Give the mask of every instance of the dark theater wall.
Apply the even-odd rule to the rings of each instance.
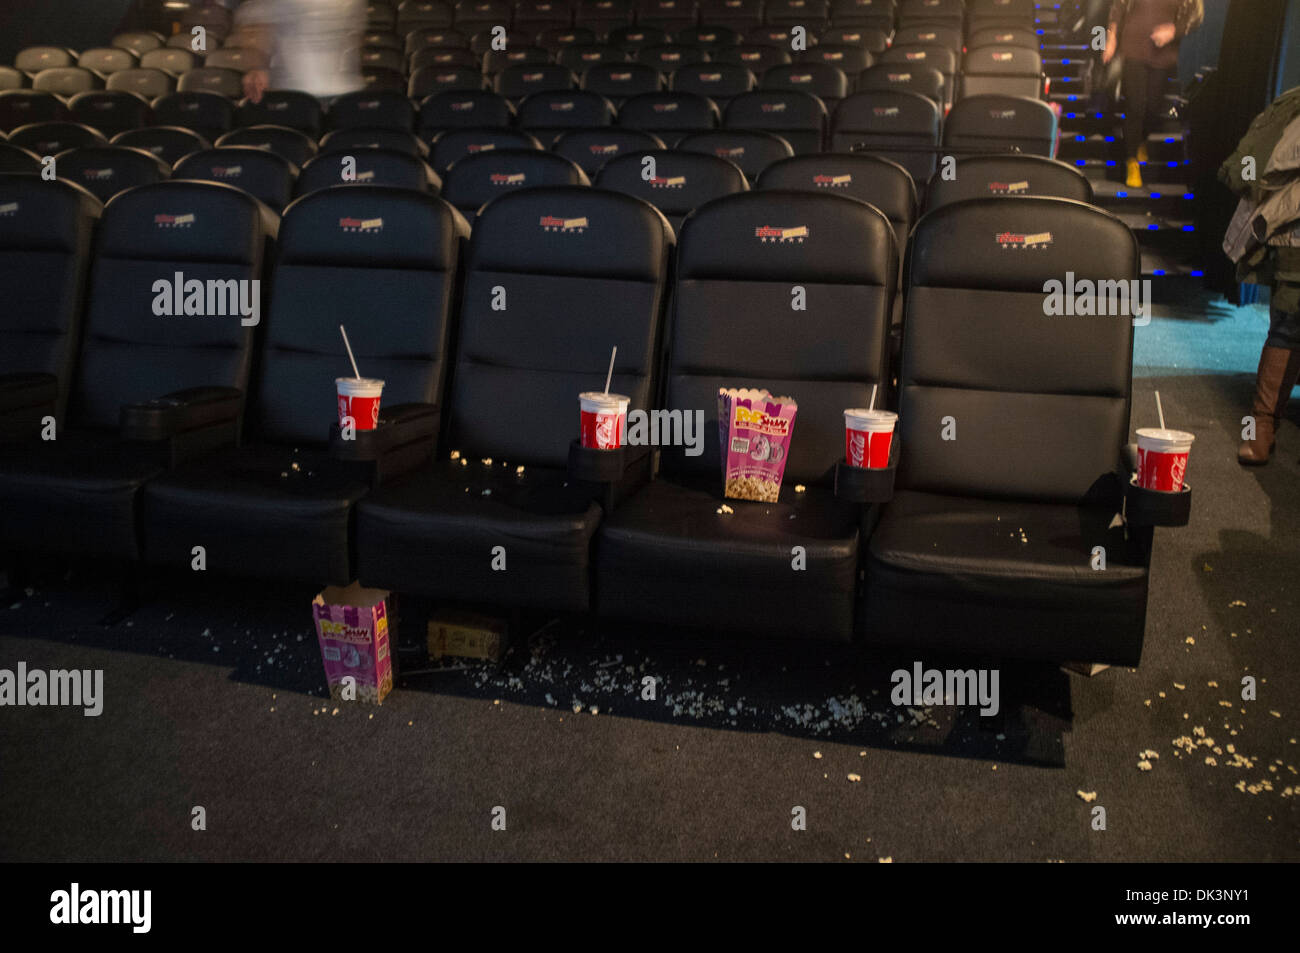
[[[131,6],[133,0],[0,0],[0,63],[11,63],[15,54],[27,46],[42,44],[59,44],[79,50],[106,43]]]

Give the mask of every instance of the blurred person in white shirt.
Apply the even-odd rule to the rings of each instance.
[[[365,0],[250,0],[238,8],[235,15],[236,28],[250,39],[266,55],[269,68],[248,70],[243,79],[245,95],[255,104],[267,89],[297,90],[309,93],[325,101],[364,88],[359,55],[360,38],[366,24]]]

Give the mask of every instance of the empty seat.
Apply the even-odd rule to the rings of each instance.
[[[160,98],[153,103],[153,122],[157,125],[177,126],[192,130],[210,141],[214,140],[233,127],[235,116],[235,105],[226,97],[207,92],[176,92]]]
[[[454,9],[454,24],[459,31],[471,35],[483,29],[489,29],[498,25],[509,28],[512,15],[512,6],[509,0],[457,0]]]
[[[1020,197],[976,199],[938,208],[921,218],[912,234],[897,427],[900,451],[896,490],[868,544],[862,629],[868,643],[906,645],[909,651],[949,651],[1061,661],[1080,658],[1127,665],[1138,663],[1144,627],[1151,530],[1122,522],[1121,456],[1129,431],[1133,327],[1129,314],[1044,319],[1044,282],[1072,273],[1077,280],[1126,282],[1139,277],[1138,246],[1132,231],[1110,213],[1063,199]],[[951,416],[960,438],[947,440],[938,422]],[[1105,549],[1105,571],[1091,570],[1096,545]]]
[[[919,94],[930,99],[941,107],[944,102],[945,81],[943,76],[936,68],[923,66],[912,67],[899,64],[878,64],[862,72],[857,79],[857,92],[895,91]]]
[[[364,88],[367,92],[383,92],[403,94],[407,91],[407,79],[401,71],[383,68],[363,67],[360,72]]]
[[[402,152],[422,158],[426,157],[429,150],[426,144],[413,133],[398,130],[378,128],[356,127],[328,132],[319,142],[319,153],[334,153],[349,152],[359,149],[388,149]]]
[[[573,90],[562,92],[537,93],[524,100],[518,111],[518,125],[533,134],[548,148],[565,131],[582,128],[605,127],[613,124],[615,113],[614,105],[607,99],[595,93]]]
[[[130,49],[114,46],[96,47],[82,51],[77,58],[77,66],[105,76],[118,71],[134,68],[139,64],[138,55]]]
[[[944,47],[960,55],[964,46],[963,36],[960,28],[931,24],[921,25],[902,28],[896,31],[891,44],[901,46],[908,45],[930,45]]]
[[[58,67],[40,71],[32,77],[32,89],[68,97],[87,91],[103,88],[103,80],[96,74],[89,70],[79,67]]]
[[[663,141],[650,133],[637,130],[617,128],[602,128],[598,129],[579,129],[563,133],[553,144],[552,151],[577,164],[590,178],[594,178],[606,163],[619,156],[632,152],[665,149]]]
[[[533,46],[509,46],[502,50],[490,50],[482,55],[479,65],[484,76],[493,78],[503,70],[512,65],[547,64],[551,62],[551,55],[544,49]],[[559,65],[571,68],[566,62]]]
[[[1036,10],[1034,0],[971,0],[967,8],[967,28],[970,33],[992,27],[1008,27],[1032,30],[1035,23]]]
[[[761,25],[763,21],[763,0],[701,0],[699,7],[700,23],[707,26],[719,25],[728,27],[742,34],[747,30]]]
[[[125,407],[174,395],[172,407],[192,407],[195,423],[216,418],[225,439],[233,441],[252,362],[253,326],[239,313],[230,313],[230,288],[256,293],[267,240],[274,235],[277,219],[251,196],[231,187],[206,183],[165,181],[123,192],[104,210],[97,235],[84,320],[85,330],[66,423],[54,441],[33,441],[0,456],[0,547],[18,553],[49,551],[126,560],[138,558],[139,492],[147,481],[163,472],[167,462],[155,447],[123,439],[121,423]],[[179,272],[184,281],[225,288],[220,300],[210,291],[211,313],[167,318],[183,288],[159,291],[160,280],[171,286]],[[209,417],[214,402],[223,411]]]
[[[242,76],[240,72],[226,68],[205,66],[192,69],[180,75],[177,82],[177,91],[182,92],[205,92],[220,95],[232,100],[237,100],[243,96]]]
[[[766,45],[743,44],[738,46],[719,49],[714,54],[714,61],[721,63],[732,63],[744,66],[759,76],[769,68],[792,63],[792,57],[790,51]]]
[[[577,84],[575,75],[567,68],[554,64],[516,64],[503,69],[493,80],[493,90],[502,96],[516,101],[534,93],[552,91],[561,91],[573,89]]]
[[[599,40],[598,34],[593,30],[583,26],[574,27],[570,26],[564,26],[545,29],[537,33],[534,41],[536,46],[551,53],[555,53],[569,47],[595,45]]]
[[[164,37],[153,31],[144,30],[140,31],[126,31],[115,34],[111,39],[110,45],[130,50],[138,55],[142,55],[149,51],[163,48],[164,42]]]
[[[247,99],[239,104],[236,120],[240,126],[273,125],[295,129],[313,136],[318,135],[323,125],[324,115],[320,100],[307,93],[289,90],[267,90],[257,104]]]
[[[420,106],[418,123],[420,135],[426,137],[433,133],[447,129],[471,127],[486,128],[508,128],[513,124],[514,110],[509,101],[493,92],[483,90],[466,92],[451,91],[436,94],[423,101]]]
[[[820,64],[836,68],[845,74],[847,82],[846,91],[853,91],[852,82],[861,71],[869,67],[872,62],[872,55],[862,47],[842,44],[820,43],[795,55],[797,64]]]
[[[483,206],[509,191],[540,186],[571,185],[589,185],[589,180],[577,165],[554,153],[528,149],[498,149],[467,156],[453,164],[445,174],[443,197],[472,221]]]
[[[618,104],[634,96],[661,91],[663,83],[662,74],[655,67],[634,63],[605,63],[591,67],[583,72],[581,84],[583,89],[609,98]]]
[[[1020,46],[998,45],[975,48],[966,53],[963,62],[960,90],[960,97],[984,94],[995,94],[1041,98],[1045,91],[1045,80],[1040,54],[1035,50]]]
[[[458,66],[481,67],[485,66],[484,57],[471,50],[456,48],[427,47],[411,54],[409,58],[408,71],[413,71],[425,66],[460,67]],[[502,51],[504,56],[517,51]]]
[[[594,189],[555,187],[520,190],[491,203],[476,223],[469,253],[444,445],[459,450],[460,460],[440,460],[431,470],[377,489],[356,507],[358,575],[364,584],[466,603],[490,603],[495,609],[525,607],[557,611],[585,611],[590,603],[590,545],[602,512],[593,486],[569,479],[566,467],[570,443],[577,433],[577,393],[602,387],[612,346],[618,348],[611,389],[628,396],[631,408],[650,408],[655,388],[655,367],[673,235],[655,209],[631,197]],[[493,546],[505,545],[509,572],[492,571]],[[497,287],[506,295],[506,310],[494,310]]]
[[[29,149],[18,146],[6,141],[0,141],[0,173],[31,174],[39,174],[42,168],[42,157],[37,155]]]
[[[208,148],[210,143],[200,135],[188,129],[169,126],[154,126],[141,129],[129,130],[118,134],[111,139],[112,144],[136,148],[150,153],[171,165],[183,156],[200,149]]]
[[[821,151],[825,136],[827,117],[826,108],[820,99],[806,92],[796,91],[760,90],[736,97],[728,104],[723,126],[730,129],[752,129],[775,133],[790,143],[796,154]]]
[[[109,137],[123,131],[147,125],[151,113],[148,101],[134,92],[97,90],[74,95],[68,102],[70,120],[93,127]]]
[[[972,50],[985,45],[1018,46],[1038,51],[1040,47],[1040,39],[1031,28],[1023,27],[995,27],[977,28],[970,34],[966,49]]]
[[[15,90],[26,88],[28,84],[28,77],[21,71],[13,67],[0,65],[0,91]]]
[[[831,0],[831,17],[836,26],[858,26],[878,30],[889,34],[893,33],[895,14],[895,0]]]
[[[682,138],[676,145],[677,150],[716,156],[735,163],[744,173],[749,181],[754,182],[762,171],[773,163],[793,155],[793,151],[788,142],[775,134],[757,131],[733,130],[718,130],[709,132],[692,134]]]
[[[808,33],[815,34],[824,29],[830,22],[830,6],[828,0],[767,0],[765,8],[765,16],[767,24],[780,25],[802,26]]]
[[[401,151],[385,149],[359,149],[351,154],[334,153],[317,155],[302,167],[296,186],[296,194],[301,196],[332,186],[379,185],[437,194],[441,185],[438,177],[422,159]]]
[[[649,202],[661,211],[676,232],[680,230],[684,219],[697,208],[717,198],[749,190],[746,178],[736,163],[708,154],[673,151],[654,150],[626,153],[610,160],[602,167],[595,180],[596,187],[625,193]],[[653,160],[653,175],[647,177],[647,158]]]
[[[703,415],[702,454],[690,457],[682,446],[662,448],[660,476],[607,516],[596,534],[596,609],[600,614],[650,623],[733,632],[740,628],[755,636],[847,641],[852,637],[862,509],[839,502],[832,494],[832,470],[844,454],[843,409],[867,405],[873,388],[888,381],[887,337],[897,258],[890,223],[871,206],[831,195],[773,191],[728,196],[697,209],[683,225],[677,262],[664,408]],[[717,391],[722,387],[764,387],[799,403],[779,500],[764,503],[723,498]],[[791,288],[804,288],[807,309],[792,320]],[[803,571],[791,571],[793,547],[801,547]]]
[[[998,152],[1017,151],[1034,155],[1051,156],[1055,154],[1057,135],[1056,115],[1047,103],[1036,99],[988,94],[966,97],[955,104],[944,122],[943,143],[945,148],[970,152]]]
[[[425,27],[446,28],[452,26],[453,14],[452,4],[436,0],[404,0],[397,8],[397,25],[399,32]]]
[[[877,58],[877,65],[887,64],[907,67],[912,70],[924,67],[930,67],[939,71],[944,79],[943,103],[950,103],[953,97],[954,79],[957,68],[957,55],[951,50],[944,47],[932,45],[919,45],[915,46],[892,46]]]
[[[957,157],[954,177],[950,179],[937,175],[933,177],[926,191],[925,211],[966,199],[1001,195],[1016,196],[1024,195],[1063,198],[1088,203],[1093,203],[1093,190],[1090,182],[1080,170],[1063,162],[1041,156],[1011,155]]]
[[[758,85],[753,71],[738,64],[720,62],[687,66],[673,72],[670,81],[671,90],[705,95],[722,109],[735,96],[751,91]]]
[[[376,187],[321,191],[296,202],[286,214],[277,247],[275,284],[261,357],[258,396],[249,416],[254,442],[220,452],[199,466],[179,468],[149,484],[143,502],[143,531],[146,559],[159,565],[184,567],[197,540],[205,544],[209,571],[346,584],[352,577],[351,508],[369,489],[368,481],[351,465],[331,459],[327,446],[331,423],[337,420],[334,379],[347,373],[348,361],[337,343],[339,324],[345,324],[359,365],[386,383],[379,427],[408,428],[417,461],[432,454],[448,357],[451,307],[461,244],[467,235],[466,223],[445,203],[429,195]]]
[[[106,89],[112,91],[121,91],[133,93],[151,101],[172,92],[175,87],[175,81],[172,76],[160,69],[148,68],[136,68],[117,72],[109,76],[106,81]]]
[[[633,12],[631,0],[578,0],[575,12],[575,22],[591,28],[599,33],[607,34],[612,30],[633,21]]]
[[[589,69],[599,65],[610,64],[620,64],[629,62],[629,55],[614,47],[606,45],[592,45],[588,46],[573,46],[564,48],[556,54],[556,62],[581,76]]]
[[[573,23],[573,9],[566,0],[522,0],[514,5],[513,20],[514,28],[524,33],[537,33],[547,29],[567,27]]]
[[[386,91],[359,91],[338,97],[329,108],[327,118],[328,127],[334,129],[362,126],[380,128],[389,128],[409,131],[414,128],[416,113],[415,108],[407,96],[401,93]]]
[[[627,99],[619,109],[618,124],[624,127],[653,132],[672,147],[678,139],[689,133],[716,128],[719,122],[719,110],[711,100],[697,94],[682,92],[644,93]]]
[[[84,187],[104,204],[124,189],[158,182],[168,178],[172,167],[162,159],[142,150],[120,145],[102,145],[74,148],[57,155],[56,161],[59,177]]]
[[[286,159],[274,153],[249,146],[230,145],[205,150],[191,154],[177,162],[172,173],[173,178],[216,182],[238,187],[261,201],[278,214],[282,212],[293,196],[297,168]]]
[[[860,26],[840,26],[836,25],[822,32],[818,38],[818,45],[826,44],[836,46],[847,46],[864,50],[873,55],[883,52],[888,47],[890,38],[889,32]]]
[[[637,26],[623,25],[609,31],[607,41],[611,45],[633,55],[642,48],[664,44],[670,42],[671,36],[663,29],[656,26]]]
[[[249,146],[278,155],[294,166],[299,168],[318,153],[317,143],[309,136],[299,130],[268,124],[244,127],[230,131],[216,140],[215,145],[220,147],[233,146]]]
[[[673,40],[678,44],[704,50],[710,54],[719,49],[739,45],[743,39],[742,32],[730,27],[711,23],[704,21],[706,25],[695,26],[675,31]]]
[[[61,430],[74,371],[93,228],[100,214],[100,203],[83,189],[63,181],[47,182],[33,176],[0,175],[0,290],[5,305],[0,314],[0,385],[5,385],[5,398],[0,401],[0,441],[37,435],[43,414],[53,413]],[[17,375],[48,375],[53,378],[53,408],[48,403],[48,392],[40,396],[25,388],[26,398],[11,397],[9,386],[21,380]],[[0,142],[0,169],[5,169],[2,155],[16,148]]]
[[[367,2],[366,7],[366,27],[368,31],[390,31],[397,28],[397,13],[395,4],[380,2]]]
[[[76,66],[76,56],[72,51],[62,47],[42,45],[24,48],[16,54],[13,66],[32,76],[46,69]]]
[[[401,48],[381,47],[363,47],[350,53],[356,56],[359,67],[372,68],[382,68],[402,72],[406,70],[407,58]],[[460,51],[464,53],[469,51]]]
[[[835,103],[850,93],[848,79],[843,70],[817,61],[769,68],[763,75],[760,86],[765,90],[786,90],[808,93],[820,98],[828,109],[833,109]]]
[[[964,19],[964,0],[901,0],[898,8],[897,19],[900,28],[923,23],[938,24],[961,29]]]
[[[36,123],[13,130],[9,135],[9,142],[14,145],[29,149],[40,156],[51,156],[71,148],[107,144],[107,138],[97,130],[84,124],[65,121]]]
[[[415,99],[421,99],[439,92],[448,91],[475,91],[484,89],[485,81],[481,68],[464,66],[456,67],[427,66],[416,70],[410,76],[407,87],[407,95]]]
[[[916,93],[887,91],[872,91],[853,95],[840,103],[834,115],[831,130],[831,152],[850,152],[860,145],[863,151],[895,161],[906,168],[916,182],[927,182],[936,165],[940,133],[940,110],[935,101]]]
[[[437,136],[432,143],[430,162],[439,174],[443,174],[456,162],[466,157],[497,150],[542,149],[540,141],[525,131],[514,129],[492,128],[450,129]]]
[[[53,121],[65,118],[67,113],[65,102],[53,94],[24,89],[0,91],[0,131],[8,131],[23,125],[39,122]]]
[[[696,0],[636,0],[636,21],[638,26],[645,27],[653,26],[670,32],[692,26],[697,22],[697,7]]]
[[[469,37],[460,31],[442,28],[425,28],[412,31],[406,35],[405,44],[405,51],[409,56],[422,49],[431,47],[444,48],[470,48]]]
[[[141,55],[140,68],[159,69],[175,77],[200,65],[201,61],[200,57],[191,50],[166,47],[162,49],[149,51]]]
[[[505,34],[503,43],[498,41],[498,35],[490,30],[483,30],[470,37],[468,44],[469,49],[480,57],[485,59],[486,55],[496,50],[500,46],[504,46],[506,51],[532,46],[536,37],[514,31],[509,31]]]
[[[765,45],[788,52],[793,52],[793,39],[792,26],[779,24],[773,24],[752,29],[744,35],[744,45]]]
[[[651,66],[663,73],[669,73],[681,67],[693,64],[707,62],[709,58],[708,52],[698,48],[675,44],[665,44],[653,46],[643,47],[635,53],[636,62]]]

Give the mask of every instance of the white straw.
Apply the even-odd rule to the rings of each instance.
[[[608,395],[612,376],[617,349],[616,345],[612,350],[607,376],[604,393]]]
[[[872,393],[869,408],[869,410],[874,410],[874,403],[876,398],[878,385],[874,384],[873,385]]]
[[[1159,392],[1155,390],[1155,398],[1157,406],[1161,430],[1165,429],[1165,422]]]
[[[361,379],[359,372],[344,326],[340,324],[340,330],[349,358],[354,370],[354,374],[357,379]]]

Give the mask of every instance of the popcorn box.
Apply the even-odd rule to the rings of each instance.
[[[508,643],[506,621],[470,612],[446,611],[429,621],[427,631],[428,652],[430,660],[437,660],[445,656],[482,659],[499,663]]]
[[[774,397],[766,390],[742,388],[720,388],[718,394],[722,465],[725,497],[766,502],[777,502],[788,454],[797,404],[792,397]]]
[[[331,698],[344,701],[345,677],[355,679],[355,700],[378,704],[392,691],[393,675],[387,605],[388,591],[362,588],[356,581],[346,587],[330,586],[313,599],[313,615]]]

